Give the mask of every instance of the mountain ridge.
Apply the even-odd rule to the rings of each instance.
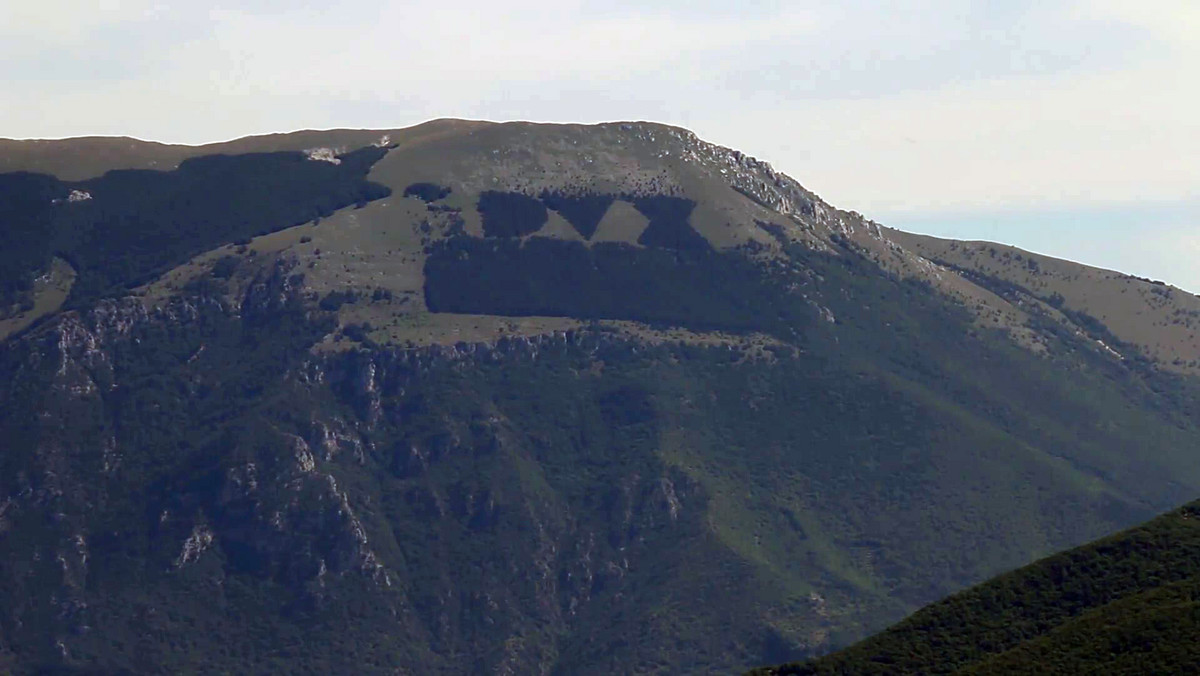
[[[1030,316],[1025,312],[977,285],[966,283],[951,271],[932,272],[920,268],[929,266],[929,254],[941,261],[945,257],[909,235],[884,229],[854,213],[833,211],[842,222],[833,224],[834,229],[841,229],[857,243],[874,251],[874,255],[880,264],[890,267],[901,274],[914,274],[932,281],[948,292],[961,295],[965,302],[980,304],[993,320],[1017,333],[1023,332]],[[404,130],[351,130],[309,131],[246,138],[219,144],[190,147],[197,152],[237,146],[244,150],[301,150],[345,144],[346,135],[352,135],[357,142],[375,142],[384,135],[397,135],[398,143],[407,143],[405,133],[416,143],[497,127],[559,129],[591,128],[583,125],[540,125],[529,123],[488,123],[453,120],[437,120]],[[1137,339],[1130,341],[1154,355],[1154,359],[1169,366],[1178,360],[1185,365],[1195,360],[1193,352],[1200,351],[1200,346],[1189,337],[1185,343],[1177,336],[1165,339],[1155,335],[1145,336],[1122,331]],[[919,258],[911,263],[899,260],[883,241],[900,244]],[[610,123],[615,126],[640,124],[668,133],[686,131],[676,128],[646,123]],[[815,203],[823,210],[833,209],[818,199]],[[731,157],[740,157],[739,153],[724,148]],[[391,181],[393,189],[401,188],[398,181]],[[807,198],[814,198],[804,190],[800,194]],[[791,208],[784,208],[785,213],[795,211]],[[781,177],[797,187],[793,180]],[[708,237],[720,236],[709,231]],[[1190,308],[1178,308],[1187,312]]]
[[[14,441],[0,456],[0,555],[18,564],[0,574],[0,634],[18,672],[44,665],[159,671],[245,667],[264,672],[338,669],[566,673],[597,667],[630,672],[725,671],[817,653],[849,642],[942,596],[1052,552],[1137,522],[1200,491],[1189,449],[1200,437],[1194,417],[1200,393],[1188,376],[1110,354],[1106,325],[1048,302],[1049,292],[955,270],[896,243],[889,231],[860,215],[835,209],[768,165],[679,129],[642,123],[577,126],[448,123],[409,133],[354,132],[363,146],[340,148],[334,136],[286,140],[218,160],[228,167],[274,166],[279,191],[247,189],[232,212],[187,171],[115,172],[139,195],[144,181],[170,180],[180,223],[224,222],[227,212],[246,215],[193,250],[152,249],[152,263],[115,276],[124,248],[94,248],[70,285],[79,300],[0,341],[0,432]],[[64,180],[34,212],[99,236],[137,240],[162,213],[91,183]],[[111,283],[83,288],[99,269]]]
[[[990,320],[1017,334],[1024,332],[1030,313],[997,296],[988,287],[970,283],[954,270],[935,271],[928,267],[933,260],[959,265],[942,245],[933,240],[881,227],[853,212],[838,212],[785,176],[777,175],[765,164],[767,184],[783,182],[799,188],[802,199],[815,200],[813,204],[834,214],[833,229],[872,251],[878,262],[900,274],[915,275],[933,282],[947,292],[961,296],[964,302],[979,304],[983,321]],[[384,136],[395,137],[397,145],[433,143],[440,139],[506,126],[516,129],[588,129],[598,126],[639,125],[665,133],[691,134],[680,128],[641,122],[615,122],[604,125],[563,125],[532,123],[505,123],[444,119],[396,130],[310,130],[257,136],[198,146],[170,146],[196,153],[216,151],[302,151],[322,147],[341,147],[376,142]],[[1200,344],[1194,337],[1194,316],[1200,305],[1189,301],[1195,296],[1176,290],[1181,298],[1163,311],[1162,316],[1152,320],[1153,330],[1127,320],[1121,321],[1116,335],[1148,354],[1148,358],[1163,366],[1193,372],[1199,365]],[[1007,247],[998,247],[1015,258],[1038,261],[1044,268],[1062,265],[1050,257],[1012,251]],[[1080,264],[1080,268],[1070,267],[1066,276],[1084,276],[1094,281],[1105,274],[1103,270]],[[1094,314],[1095,309],[1084,300],[1076,302],[1078,294],[1067,294],[1068,302],[1077,311]],[[1123,277],[1130,289],[1142,295],[1148,294],[1147,280]],[[910,262],[897,259],[892,243],[919,258]],[[1022,283],[1021,269],[1000,275],[1011,283]],[[1181,328],[1169,323],[1177,319],[1179,311],[1185,313],[1187,323]],[[740,152],[720,148],[728,157],[741,158]],[[798,210],[785,202],[783,212],[792,214]],[[767,198],[767,206],[780,206],[778,198]],[[134,163],[105,166],[105,169],[126,168]],[[1052,287],[1041,295],[1053,296],[1060,291]],[[389,181],[393,191],[402,188],[399,181]],[[9,168],[34,169],[35,165],[13,166]],[[997,245],[977,245],[977,249],[997,248]],[[1039,309],[1054,315],[1055,308]],[[74,141],[65,139],[61,144],[68,146]],[[1123,292],[1118,288],[1106,296]],[[762,165],[755,160],[750,160],[752,165]]]

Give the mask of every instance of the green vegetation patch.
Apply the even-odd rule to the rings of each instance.
[[[482,226],[485,237],[502,238],[521,237],[539,231],[546,223],[549,217],[546,208],[538,199],[517,192],[484,191],[479,197],[477,208],[482,218]]]
[[[648,225],[638,239],[638,243],[650,247],[658,247],[676,250],[699,251],[711,250],[711,246],[704,237],[694,230],[688,220],[696,204],[693,200],[663,195],[631,196],[626,198],[634,204],[635,208],[649,219]]]
[[[34,304],[32,293],[36,277],[48,268],[53,255],[55,219],[59,201],[68,197],[69,188],[53,177],[27,173],[0,174],[0,318],[32,309]]]
[[[810,662],[754,671],[764,675],[843,674],[951,674],[1192,673],[1200,664],[1200,650],[1194,638],[1200,626],[1200,503],[1193,503],[1142,526],[1038,562],[931,605],[884,632],[840,652]]]
[[[814,310],[800,298],[782,295],[776,280],[764,275],[762,269],[743,253],[688,249],[677,251],[610,243],[588,244],[535,237],[525,242],[458,237],[434,243],[425,263],[425,298],[430,311],[511,316],[561,316],[588,319],[628,319],[654,324],[743,333],[762,329],[787,334],[811,322]]]
[[[437,185],[437,184],[425,182],[417,182],[406,187],[403,193],[403,197],[415,197],[427,203],[439,201],[450,195],[452,191],[451,188]]]
[[[0,175],[0,308],[20,301],[56,254],[69,262],[78,274],[67,305],[77,308],[103,296],[119,295],[210,249],[327,216],[339,209],[388,196],[389,188],[366,181],[367,171],[388,151],[373,146],[339,156],[339,162],[315,161],[298,152],[206,156],[188,159],[173,171],[121,170],[90,180],[67,184],[51,177],[22,174]]]
[[[585,240],[590,240],[595,233],[602,219],[615,199],[614,195],[584,192],[573,194],[545,191],[541,196],[543,203],[550,209],[559,212]]]

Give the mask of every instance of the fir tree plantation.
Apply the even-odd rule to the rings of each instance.
[[[400,130],[310,132],[244,139],[217,147],[137,146],[80,165],[69,140],[45,144],[0,181],[0,672],[22,673],[726,673],[794,661],[783,673],[852,673],[901,665],[915,673],[1016,668],[1047,659],[1064,672],[1090,665],[1112,634],[1096,628],[1115,616],[1134,618],[1119,632],[1167,667],[1192,657],[1161,625],[1189,629],[1190,508],[1085,549],[1043,558],[1135,525],[1200,496],[1200,396],[1189,335],[1200,299],[1155,283],[989,244],[947,242],[898,232],[829,204],[765,163],[667,126],[644,123],[563,126],[442,121]]]

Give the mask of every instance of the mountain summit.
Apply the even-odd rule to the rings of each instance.
[[[42,670],[435,673],[719,672],[807,657],[856,640],[943,596],[1039,557],[1134,524],[1200,494],[1196,328],[1200,299],[1163,285],[988,244],[950,242],[901,233],[830,205],[765,163],[660,124],[549,125],[442,120],[403,130],[300,132],[192,148],[112,139],[0,143],[0,292],[0,652],[0,667],[19,673]]]

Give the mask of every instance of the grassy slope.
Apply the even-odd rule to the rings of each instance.
[[[611,193],[659,184],[701,199],[692,220],[704,236],[719,249],[761,236],[753,224],[757,220],[790,223],[731,190],[726,175],[707,175],[700,164],[683,160],[692,150],[677,146],[677,130],[659,125],[547,125],[439,120],[404,129],[309,131],[251,137],[207,146],[169,146],[124,139],[91,138],[56,141],[1,141],[0,171],[41,171],[78,181],[115,168],[172,168],[185,158],[214,153],[295,151],[314,147],[355,148],[387,136],[398,148],[373,170],[370,179],[399,192],[415,181],[431,181],[456,188],[447,203],[462,210],[469,233],[479,234],[479,225],[472,199],[479,191],[505,186],[534,194],[569,183]],[[947,241],[880,228],[857,215],[821,205],[828,217],[799,214],[808,229],[799,233],[821,242],[829,233],[848,228],[854,241],[873,250],[878,262],[901,275],[918,277],[959,298],[978,315],[979,325],[1005,327],[1017,341],[1036,350],[1044,349],[1044,340],[1027,326],[1032,308],[997,296],[989,286],[947,270],[933,270],[921,256],[997,276],[1044,299],[1060,293],[1067,308],[1101,319],[1113,335],[1167,368],[1191,373],[1200,369],[1200,341],[1196,329],[1200,300],[1188,294],[1140,280],[998,245]],[[602,227],[597,239],[635,240],[645,224],[635,212]],[[576,234],[553,213],[551,230],[568,238]],[[634,210],[619,201],[614,213]],[[1048,315],[1061,322],[1064,318],[1050,308]],[[1067,321],[1066,331],[1078,326]]]
[[[466,362],[382,402],[392,426],[367,434],[368,414],[337,391],[276,392],[289,405],[248,413],[264,426],[308,436],[310,420],[334,410],[376,454],[359,463],[348,453],[321,463],[369,514],[370,539],[413,601],[399,642],[374,656],[419,655],[432,670],[492,667],[508,660],[527,670],[548,663],[568,673],[606,662],[615,671],[713,670],[772,660],[860,637],[924,603],[1059,548],[1123,527],[1200,490],[1200,479],[1188,449],[1195,447],[1194,392],[1182,383],[1127,369],[1086,350],[1068,333],[1045,358],[1015,347],[1004,335],[976,329],[969,315],[922,284],[893,278],[846,247],[829,256],[800,247],[774,253],[793,268],[782,287],[735,275],[722,300],[770,301],[788,313],[731,328],[773,332],[799,349],[774,362],[742,362],[737,352],[668,346],[642,357],[574,352],[524,367],[512,360]],[[468,234],[482,232],[471,197],[483,186],[526,182],[541,169],[526,149],[540,147],[534,124],[462,128],[444,137],[407,140],[372,169],[370,179],[393,187],[394,196],[298,230],[313,240],[294,243],[310,285],[321,291],[390,283],[403,272],[403,290],[420,291],[420,235],[409,222],[426,207],[396,198],[408,181],[434,179],[456,188],[446,202],[463,210]],[[133,369],[155,366],[127,386],[138,406],[107,400],[95,415],[124,410],[119,445],[130,458],[176,447],[235,466],[244,450],[228,443],[194,449],[189,439],[242,429],[192,411],[213,378],[234,395],[264,387],[233,374],[213,347],[199,364],[166,377],[146,352],[127,346]],[[278,636],[327,628],[317,618],[269,620],[257,629],[231,620],[263,598],[295,589],[260,585],[215,615],[199,604],[157,625],[155,637],[111,651],[98,631],[82,647],[97,659],[145,654],[181,665],[217,645],[231,648],[212,657],[232,664]],[[743,198],[723,184],[689,174],[669,186],[717,197],[691,220],[714,243],[758,242],[725,222],[761,212],[725,209]],[[607,395],[632,381],[653,400],[653,416],[614,433],[605,421]],[[640,141],[613,166],[636,159],[628,175],[599,171],[609,191],[660,179],[654,143]],[[611,528],[623,518],[614,485],[642,491],[643,549],[618,555],[635,537]],[[104,626],[134,633],[147,619],[124,609],[129,590],[118,586],[106,600],[91,600]],[[562,581],[582,574],[585,551],[592,575],[629,557],[637,568],[590,597]],[[343,632],[343,641],[319,642],[292,660],[349,659],[374,640],[362,632]],[[626,218],[601,222],[598,229],[635,241],[648,220],[628,202],[616,202]],[[551,158],[575,158],[594,129],[554,128]],[[175,556],[190,524],[180,524],[153,543],[161,562]],[[151,608],[178,594],[212,590],[167,575]],[[209,627],[210,643],[190,654],[172,648],[191,633],[189,622]],[[153,473],[124,475],[115,490],[140,492],[139,481],[161,489],[170,478]],[[242,576],[229,549],[218,547],[208,575]],[[427,470],[401,471],[414,444],[439,456]],[[78,428],[65,446],[96,451],[101,432]],[[292,449],[267,433],[258,452],[279,462]],[[488,453],[494,440],[475,425],[503,420],[502,454]],[[542,582],[510,572],[547,566],[547,551],[563,552]],[[694,329],[706,329],[704,294],[692,294]],[[586,287],[555,296],[558,314],[581,314],[569,305]],[[350,588],[332,612],[353,609],[368,592]],[[480,622],[484,600],[495,596],[508,611]],[[674,530],[665,479],[685,508]],[[480,496],[492,496],[505,518],[491,521]],[[621,134],[609,125],[595,147],[612,147]],[[833,325],[818,318],[817,304],[837,318]],[[547,588],[571,592],[548,601]],[[610,544],[586,549],[591,536]],[[396,262],[393,248],[414,261]],[[184,358],[198,346],[178,346]]]
[[[461,131],[480,123],[456,120],[438,120],[400,130],[349,130],[307,131],[246,137],[224,142],[200,145],[165,144],[121,137],[91,137],[54,140],[22,140],[0,139],[0,173],[21,171],[53,175],[64,181],[82,181],[99,177],[108,171],[129,169],[172,170],[188,158],[217,154],[237,154],[300,151],[318,147],[328,147],[345,151],[375,143],[386,135],[391,141],[402,145]]]
[[[180,668],[232,664],[284,637],[325,628],[326,613],[347,613],[346,630],[290,654],[290,659],[336,666],[365,653],[382,660],[415,659],[433,672],[511,663],[527,671],[546,664],[568,673],[601,663],[619,671],[728,670],[854,639],[930,600],[1045,553],[1136,521],[1162,501],[1200,486],[1185,449],[1200,437],[1159,383],[1100,359],[1042,360],[994,335],[972,331],[969,316],[919,284],[892,279],[849,252],[837,257],[800,248],[789,273],[838,317],[837,325],[804,316],[805,298],[779,295],[779,308],[793,303],[799,335],[773,359],[743,361],[737,352],[684,345],[596,350],[563,346],[442,364],[409,381],[389,363],[406,352],[370,351],[331,357],[323,368],[342,376],[267,378],[266,373],[296,373],[305,351],[284,341],[289,325],[275,320],[242,328],[223,320],[185,331],[156,329],[119,348],[115,392],[101,387],[90,414],[72,413],[70,400],[56,419],[77,421],[68,427],[40,426],[25,459],[8,455],[7,477],[56,448],[79,449],[81,463],[52,464],[58,482],[96,462],[105,429],[117,430],[122,472],[94,487],[104,499],[75,505],[83,522],[68,520],[60,536],[130,529],[116,540],[90,540],[89,638],[71,641],[76,659],[137,667],[135,655]],[[273,613],[230,619],[270,597],[307,599],[278,553],[262,552],[246,563],[245,541],[278,538],[272,531],[256,534],[218,497],[233,489],[218,480],[252,457],[263,468],[291,464],[290,433],[319,448],[315,422],[332,416],[370,452],[357,459],[350,449],[318,462],[353,499],[378,556],[400,585],[398,638],[372,649],[371,614],[355,610],[370,592],[348,582],[318,616],[293,618],[285,602]],[[152,638],[133,640],[148,608],[202,589],[212,576],[251,585],[243,594],[228,586],[220,614],[195,605],[155,622]],[[196,517],[214,526],[221,542],[197,579],[165,573]],[[305,560],[332,536],[318,532],[278,543],[279,551]],[[139,525],[171,503],[188,507],[167,530]],[[33,390],[10,401],[36,405],[37,382],[72,391],[48,373],[23,380]],[[370,360],[380,396],[377,415],[359,386]],[[144,587],[156,579],[152,600],[131,604],[130,574]],[[19,430],[34,412],[14,407],[7,429]],[[202,645],[188,626],[209,627],[215,643]],[[17,549],[9,558],[28,561],[31,551]],[[505,610],[484,613],[486,597]],[[287,387],[288,380],[331,384]],[[256,570],[281,571],[254,582]],[[1023,393],[1040,392],[1036,407]],[[1124,450],[1137,445],[1137,463]]]
[[[1200,374],[1200,297],[1164,284],[1029,252],[1005,245],[983,242],[961,242],[892,231],[893,238],[907,248],[928,258],[982,273],[1014,285],[1034,296],[1044,299],[1052,298],[1062,307],[1089,315],[1100,321],[1116,339],[1139,351],[1162,367],[1194,375]]]
[[[65,260],[54,258],[48,272],[35,280],[30,291],[31,308],[11,315],[0,320],[0,340],[23,330],[41,318],[51,315],[61,309],[68,298],[76,277],[74,269]]]
[[[1200,503],[1193,503],[1133,529],[1035,563],[931,605],[884,632],[844,650],[808,663],[761,670],[760,674],[934,674],[1087,673],[1098,669],[1106,673],[1186,673],[1200,665],[1200,652],[1194,639],[1200,620]]]
[[[77,275],[66,303],[72,307],[85,307],[101,297],[119,295],[166,272],[198,254],[221,245],[318,219],[351,204],[364,204],[388,195],[388,188],[364,180],[370,169],[387,151],[370,147],[342,155],[338,163],[307,160],[300,152],[194,157],[172,171],[125,170],[77,183],[64,183],[51,177],[27,174],[0,174],[0,212],[6,219],[0,234],[0,305],[23,302],[30,307],[36,279],[51,267],[56,255],[69,262]],[[67,194],[85,194],[87,199],[69,201]]]

